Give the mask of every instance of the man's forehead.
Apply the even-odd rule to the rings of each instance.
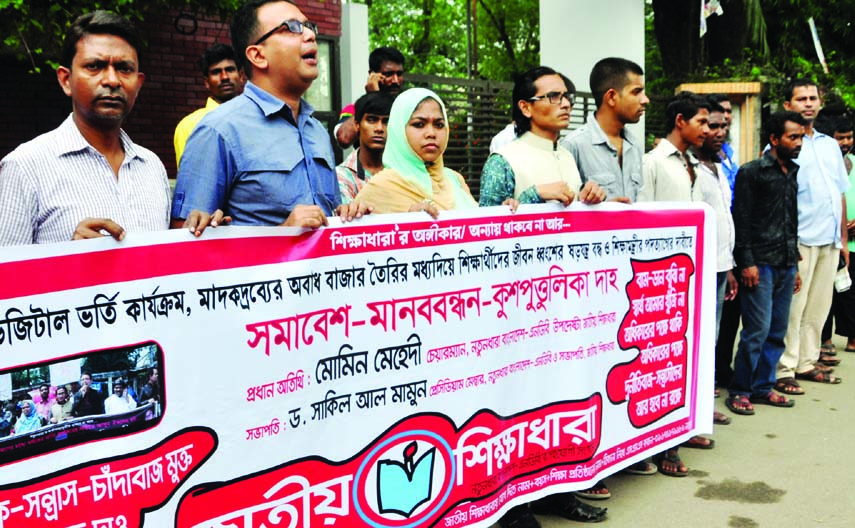
[[[806,85],[802,86],[794,87],[793,92],[792,99],[811,98],[818,97],[818,90],[817,86],[813,85]]]
[[[298,7],[288,2],[272,2],[260,6],[257,11],[257,18],[260,26],[259,33],[263,33],[271,29],[285,20],[294,19],[302,21],[307,20]]]
[[[137,51],[130,43],[121,37],[110,34],[86,34],[77,41],[76,46],[75,60],[84,60],[102,58],[114,58],[125,60],[137,61]]]
[[[723,123],[725,120],[725,116],[723,112],[714,111],[709,113],[709,119],[710,123]]]
[[[398,70],[403,69],[402,64],[387,60],[381,63],[380,67],[380,71]]]
[[[230,59],[225,59],[209,67],[209,72],[215,70],[220,69],[237,68],[235,61]]]
[[[566,91],[567,89],[566,85],[561,77],[556,74],[550,74],[539,77],[534,84],[536,88],[560,91]]]

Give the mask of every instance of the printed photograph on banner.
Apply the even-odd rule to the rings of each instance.
[[[0,422],[0,466],[87,442],[127,435],[148,429],[158,424],[166,404],[161,383],[163,351],[156,342],[139,344],[89,352],[47,363],[33,364],[1,371],[0,378],[8,389],[2,402],[2,418]]]

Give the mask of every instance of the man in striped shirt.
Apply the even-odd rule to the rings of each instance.
[[[164,166],[154,153],[132,142],[120,127],[133,106],[145,75],[140,72],[138,55],[142,42],[133,25],[123,17],[101,10],[80,16],[67,31],[56,76],[63,90],[71,98],[73,110],[70,116],[56,129],[21,145],[0,162],[0,245],[38,244],[110,236],[122,241],[127,231],[148,231],[168,229],[170,197]],[[195,212],[194,226],[222,221],[222,213],[212,216]]]

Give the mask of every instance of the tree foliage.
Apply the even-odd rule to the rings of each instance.
[[[498,80],[510,80],[512,74],[536,66],[539,62],[539,0],[355,0],[369,6],[370,47],[395,46],[407,57],[407,69],[412,72],[457,77],[471,77]]]
[[[18,58],[29,62],[33,71],[38,72],[43,65],[56,66],[55,60],[58,55],[58,45],[67,29],[76,17],[84,13],[99,9],[115,12],[135,21],[143,20],[148,13],[162,13],[170,9],[179,9],[196,14],[216,14],[224,18],[237,9],[243,0],[0,0],[0,54],[14,54]]]
[[[708,33],[699,39],[700,19],[700,3],[680,0],[647,0],[651,9],[656,50],[648,50],[648,59],[657,54],[661,57],[662,73],[667,82],[662,85],[675,85],[681,82],[712,79],[755,80],[766,82],[775,96],[789,79],[798,76],[812,78],[825,87],[829,103],[843,103],[850,107],[855,106],[855,71],[850,66],[855,58],[855,29],[851,25],[848,13],[855,12],[855,0],[731,0],[721,0],[723,14],[708,17]],[[809,17],[814,18],[829,70],[827,75],[818,60],[808,22]]]

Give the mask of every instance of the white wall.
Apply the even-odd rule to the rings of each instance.
[[[360,4],[342,3],[342,35],[340,41],[342,105],[349,104],[364,93],[368,70],[369,43],[368,30],[368,6]]]
[[[619,57],[631,60],[644,67],[644,0],[540,0],[541,64],[552,68],[568,76],[576,86],[577,91],[590,92],[589,77],[591,69],[600,59],[608,57]],[[628,127],[636,135],[644,138],[644,120]]]
[[[644,66],[644,0],[540,0],[541,60],[541,64],[551,67],[569,76],[579,91],[589,91],[588,78],[593,65],[602,58],[613,56],[625,58]]]

